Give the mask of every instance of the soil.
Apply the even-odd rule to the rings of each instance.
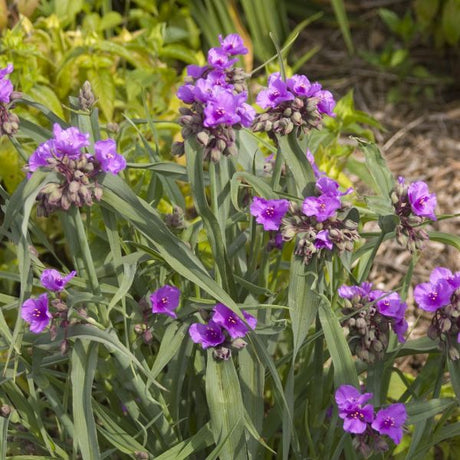
[[[411,5],[411,1],[379,0],[346,1],[347,12],[352,26],[352,37],[357,52],[350,57],[338,28],[332,25],[328,28],[324,22],[311,24],[302,33],[300,39],[303,52],[319,47],[319,51],[301,69],[310,79],[319,81],[339,98],[353,88],[356,108],[371,114],[384,126],[385,132],[374,131],[377,142],[395,176],[403,176],[409,181],[421,180],[427,183],[431,191],[437,194],[438,203],[437,214],[460,214],[460,49],[437,49],[417,39],[410,46],[411,69],[422,65],[430,75],[426,78],[414,77],[409,70],[404,77],[400,71],[370,64],[364,55],[379,56],[391,41],[395,47],[403,47],[396,36],[390,32],[379,17],[378,8],[384,6],[393,10],[401,17]],[[398,286],[407,269],[411,255],[393,240],[382,245],[370,275],[371,280],[380,288],[391,289]],[[460,271],[460,254],[458,249],[430,240],[422,252],[414,272],[412,286],[427,281],[433,268],[443,266],[455,271]],[[431,319],[431,314],[422,314],[420,321],[415,321],[421,312],[413,303],[412,289],[407,300],[409,307],[408,320],[412,338],[426,335],[426,329]],[[440,220],[432,225],[432,229],[460,236],[460,217]],[[421,364],[405,362],[415,371]]]

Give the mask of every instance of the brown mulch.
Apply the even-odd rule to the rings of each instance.
[[[312,24],[302,34],[300,38],[304,52],[318,45],[321,49],[301,70],[312,80],[318,80],[340,98],[353,88],[356,108],[371,114],[384,126],[386,132],[375,132],[376,140],[394,174],[404,176],[408,181],[423,180],[437,196],[438,202],[437,214],[460,214],[460,53],[453,50],[436,50],[420,42],[411,47],[411,57],[416,63],[424,66],[434,78],[423,79],[412,77],[405,78],[387,69],[378,69],[359,57],[364,52],[380,53],[391,36],[378,16],[377,10],[383,0],[345,2],[353,25],[352,34],[357,53],[352,58],[348,54],[338,28],[328,28],[323,24]],[[411,256],[406,250],[393,241],[384,243],[378,253],[370,278],[379,288],[391,289],[397,287],[406,272]],[[412,286],[428,280],[430,272],[437,266],[443,266],[455,271],[460,271],[460,253],[456,248],[429,240],[415,268]],[[422,319],[415,324],[420,310],[413,306],[412,289],[407,300],[409,306],[408,319],[410,327],[415,325],[411,338],[425,335],[431,315],[422,315]],[[460,217],[434,222],[432,229],[460,236]],[[402,1],[385,2],[401,15],[411,3]],[[402,97],[395,103],[388,102],[388,95],[396,87]]]

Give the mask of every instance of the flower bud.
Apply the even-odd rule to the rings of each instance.
[[[2,404],[2,405],[0,408],[0,416],[5,418],[8,417],[11,412],[11,408],[10,406],[6,404]]]
[[[204,146],[208,145],[210,138],[209,139],[209,134],[205,131],[200,131],[196,136],[197,140],[200,144]]]
[[[293,113],[291,117],[292,122],[298,125],[302,123],[302,117],[301,113],[296,111],[296,112]]]
[[[90,110],[95,103],[95,97],[93,93],[91,85],[89,81],[85,81],[81,89],[80,90],[78,99],[79,101],[80,108],[85,111],[90,111]]]
[[[231,350],[228,348],[223,346],[219,346],[219,347],[214,349],[213,351],[213,355],[216,360],[226,360],[230,359],[231,355]]]
[[[174,156],[180,156],[184,155],[185,151],[184,143],[182,142],[174,142],[171,147],[171,154]]]

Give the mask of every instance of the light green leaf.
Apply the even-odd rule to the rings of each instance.
[[[342,384],[349,384],[358,387],[359,383],[356,370],[348,344],[345,338],[344,331],[332,309],[330,304],[324,299],[319,308],[319,316],[328,348],[331,356],[334,367],[334,380],[336,388]]]
[[[74,425],[74,442],[78,443],[83,460],[95,460],[100,459],[100,455],[97,437],[96,426],[93,413],[91,398],[92,386],[97,365],[98,345],[94,343],[85,344],[78,339],[74,344],[72,350],[71,362],[72,368],[71,374],[72,386],[72,401]]]
[[[206,372],[206,396],[211,417],[211,427],[216,445],[223,441],[220,452],[220,456],[221,460],[232,460],[247,459],[244,431],[244,408],[240,385],[234,365],[233,360],[222,360],[218,361],[213,358],[213,352],[208,350],[208,356]]]

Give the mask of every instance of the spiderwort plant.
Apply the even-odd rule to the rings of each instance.
[[[372,363],[378,360],[382,360],[389,344],[390,336],[389,332],[390,326],[400,342],[405,342],[404,334],[408,328],[408,324],[405,318],[407,304],[402,301],[398,293],[394,292],[387,292],[372,289],[372,283],[364,282],[359,286],[350,286],[344,285],[339,288],[338,293],[341,298],[345,300],[345,305],[341,312],[348,318],[343,323],[349,330],[349,342],[352,353],[364,361]]]
[[[384,196],[374,197],[386,212],[383,216],[358,194],[316,168],[315,156],[331,153],[327,139],[338,134],[320,126],[322,118],[335,115],[332,95],[300,74],[284,80],[278,72],[269,77],[268,88],[253,96],[265,111],[254,117],[247,90],[247,76],[237,65],[236,57],[247,52],[240,35],[219,36],[219,46],[209,51],[205,67],[190,65],[178,95],[184,104],[179,120],[185,142],[173,145],[177,154],[186,149],[186,167],[167,161],[170,151],[160,124],[154,137],[143,121],[122,125],[116,140],[99,140],[96,101],[88,82],[71,102],[70,121],[54,125],[52,138],[38,146],[29,159],[27,170],[31,175],[12,197],[1,191],[6,203],[1,234],[11,238],[11,247],[18,247],[18,271],[8,279],[25,281],[25,286],[14,285],[0,300],[9,304],[1,310],[1,341],[12,350],[4,375],[20,377],[0,387],[1,415],[4,400],[13,406],[20,423],[8,423],[7,441],[25,438],[17,426],[30,426],[30,409],[16,401],[36,402],[36,395],[27,395],[27,387],[40,383],[40,410],[33,415],[44,429],[30,430],[27,439],[40,454],[88,458],[103,455],[128,455],[138,458],[206,457],[217,453],[222,460],[245,458],[324,458],[378,455],[392,459],[394,444],[413,453],[428,451],[436,439],[428,430],[432,416],[458,407],[456,399],[439,396],[446,367],[430,340],[413,340],[409,337],[405,300],[416,258],[411,261],[402,286],[385,287],[369,277],[377,248],[376,241],[406,234],[418,241],[425,236],[420,226],[435,218],[435,198],[423,183],[399,181],[395,188],[383,158],[375,164],[375,182],[384,178]],[[435,315],[428,335],[448,345],[451,359],[459,341],[458,308],[458,274],[438,266],[428,281],[414,288],[416,304]],[[73,262],[79,276],[46,268],[40,282],[47,292],[24,300],[16,293],[33,292],[32,267],[41,255],[45,261]],[[428,364],[408,383],[395,359],[408,351],[431,353]],[[363,231],[363,224],[389,215],[401,230],[377,233]],[[152,155],[154,163],[140,163],[127,174],[120,174],[127,162],[117,151],[133,147],[135,162]],[[67,209],[48,220],[28,221],[33,194],[38,194],[41,215]],[[459,431],[448,417],[436,418],[436,433]],[[405,437],[410,447],[400,441],[410,420],[422,436]],[[254,137],[276,154],[264,163]],[[58,411],[62,422],[58,427],[38,417]],[[396,376],[405,388],[401,400],[390,384]],[[34,129],[30,121],[20,133],[23,142]],[[31,334],[17,334],[24,319]],[[123,446],[111,435],[114,429],[123,435]],[[433,365],[439,362],[439,379],[433,379]],[[145,428],[141,443],[138,435],[139,422]],[[37,128],[35,139],[43,137],[43,128]],[[158,134],[158,149],[149,143]],[[134,137],[144,135],[139,146]],[[366,386],[357,389],[361,378]]]
[[[179,122],[182,127],[182,135],[184,139],[195,138],[204,148],[204,158],[215,162],[219,161],[221,156],[237,155],[235,129],[251,126],[256,112],[247,102],[247,91],[246,80],[248,76],[241,68],[234,66],[238,59],[233,57],[239,54],[247,54],[247,49],[243,44],[241,37],[236,34],[232,34],[224,38],[219,38],[221,46],[208,50],[208,64],[202,68],[191,64],[187,69],[187,82],[178,89],[177,95],[184,103],[189,104],[190,108],[184,107],[180,109],[181,115]],[[172,153],[180,155],[184,153],[184,142],[176,142],[172,148]]]
[[[49,305],[49,300],[48,293],[41,294],[38,299],[30,298],[23,303],[21,310],[21,315],[24,320],[30,324],[30,331],[36,334],[43,332],[51,323],[54,320],[60,320],[61,327],[67,327],[67,307],[64,300],[63,291],[70,280],[76,276],[76,271],[72,271],[68,275],[64,276],[58,271],[54,269],[45,269],[42,273],[40,280],[43,287],[52,293],[52,299],[51,304],[55,312],[50,312]],[[51,331],[53,337],[55,337],[55,326]]]
[[[343,419],[343,430],[353,435],[353,446],[367,458],[371,453],[386,451],[389,447],[387,441],[381,436],[388,436],[396,444],[400,444],[403,434],[403,426],[407,419],[407,412],[404,404],[397,403],[381,409],[375,414],[373,404],[364,404],[375,396],[371,393],[360,394],[362,393],[351,385],[342,385],[336,390],[335,399],[339,412],[339,417]]]
[[[397,238],[399,243],[406,246],[412,252],[423,248],[425,242],[428,238],[428,234],[420,225],[426,222],[427,219],[436,220],[435,209],[437,205],[437,199],[435,193],[429,193],[428,187],[426,183],[419,181],[408,184],[403,177],[399,177],[398,182],[395,188],[392,192],[391,197],[397,215],[399,219],[399,223],[396,228]]]
[[[37,197],[38,204],[37,213],[41,216],[48,216],[56,210],[67,210],[72,206],[81,207],[85,205],[90,206],[96,201],[101,199],[103,191],[98,181],[98,177],[105,171],[115,175],[126,168],[126,161],[123,156],[117,153],[115,141],[111,139],[96,141],[94,145],[95,155],[88,153],[84,150],[90,146],[89,133],[83,133],[76,127],[63,128],[56,122],[53,127],[53,137],[39,146],[30,157],[26,169],[30,175],[36,170],[40,168],[56,172],[60,178],[60,182],[50,182],[41,190]]]
[[[238,350],[245,347],[246,343],[242,338],[248,333],[250,329],[254,330],[257,325],[257,319],[246,311],[242,310],[245,322],[235,313],[225,305],[218,303],[213,309],[213,313],[210,319],[206,324],[196,323],[192,324],[189,329],[189,335],[194,342],[200,344],[204,350],[210,347],[214,348],[214,355],[216,359],[221,359],[228,360],[231,356],[231,349]]]
[[[430,276],[429,282],[418,284],[414,290],[414,297],[416,302],[420,308],[426,311],[435,313],[427,332],[428,336],[434,340],[439,339],[441,348],[445,349],[452,360],[458,360],[460,357],[459,347],[460,339],[460,272],[452,273],[452,271],[443,267],[436,267],[432,272]]]
[[[279,73],[274,73],[268,79],[268,87],[259,92],[256,99],[256,103],[267,111],[256,116],[253,127],[254,131],[262,131],[279,134],[286,135],[294,131],[298,134],[307,133],[313,128],[319,128],[324,115],[335,116],[333,112],[335,102],[332,93],[323,89],[320,83],[311,83],[305,75],[294,75],[284,81]]]

